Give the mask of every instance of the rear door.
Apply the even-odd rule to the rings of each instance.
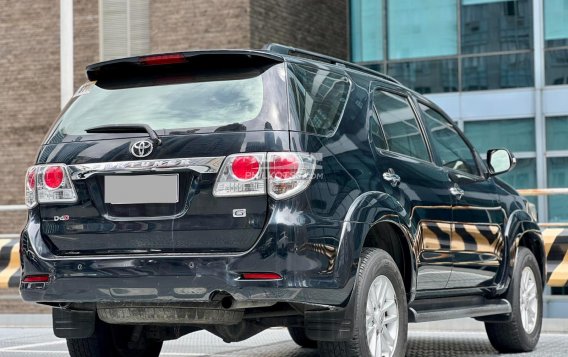
[[[170,253],[187,252],[206,253],[246,251],[254,244],[261,232],[268,214],[267,194],[243,197],[215,197],[212,191],[221,166],[227,156],[237,153],[260,153],[289,150],[287,95],[284,64],[272,59],[258,58],[253,55],[217,55],[191,57],[187,63],[139,65],[117,63],[118,69],[106,68],[96,80],[80,90],[66,108],[52,130],[39,154],[38,164],[63,163],[67,165],[78,198],[76,203],[46,203],[40,205],[43,236],[55,253],[64,255],[142,253]],[[148,125],[159,135],[160,143],[151,141],[148,134],[139,130],[103,129],[93,133],[87,129],[114,124]],[[231,187],[237,190],[247,182],[234,182]]]
[[[375,115],[371,122],[370,129],[376,156],[376,163],[384,183],[384,190],[398,201],[406,212],[413,235],[417,239],[414,243],[418,262],[418,271],[417,290],[441,289],[445,287],[450,276],[452,265],[452,258],[449,253],[451,232],[451,198],[449,193],[450,183],[446,172],[431,162],[431,157],[422,127],[416,118],[414,107],[407,94],[395,88],[380,86],[374,88],[373,97]]]
[[[471,147],[464,139],[453,123],[439,111],[424,103],[419,104],[422,119],[430,135],[430,141],[438,163],[447,171],[452,183],[450,190],[453,200],[453,220],[451,240],[451,252],[454,261],[452,274],[447,288],[459,288],[482,287],[492,285],[503,258],[504,242],[502,234],[503,225],[505,221],[505,214],[500,206],[495,184],[492,178],[486,178],[480,170],[480,163]]]

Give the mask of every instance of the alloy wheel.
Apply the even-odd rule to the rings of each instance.
[[[368,346],[373,357],[389,357],[393,356],[397,345],[399,326],[398,303],[393,285],[389,279],[382,275],[375,278],[370,286],[367,298],[366,313],[366,333]]]

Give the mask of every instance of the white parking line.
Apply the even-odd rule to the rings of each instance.
[[[16,350],[20,350],[26,348],[30,348],[44,346],[59,344],[63,344],[66,343],[66,340],[57,340],[59,341],[54,341],[39,343],[23,345],[14,346],[2,348],[1,347],[0,352],[8,351],[13,352],[19,352]],[[35,351],[26,351],[29,352],[37,352]]]

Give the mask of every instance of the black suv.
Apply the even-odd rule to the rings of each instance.
[[[409,323],[471,316],[485,322],[490,342],[501,352],[531,351],[540,337],[545,261],[543,243],[532,205],[496,176],[512,169],[516,161],[506,149],[489,150],[485,162],[447,115],[436,105],[388,76],[341,60],[273,43],[262,50],[221,50],[161,54],[107,61],[86,67],[89,82],[81,87],[64,109],[40,148],[36,164],[27,171],[24,193],[30,216],[21,236],[22,277],[20,287],[22,299],[52,306],[55,335],[66,339],[71,356],[159,356],[163,341],[204,329],[228,342],[241,341],[273,326],[287,326],[294,341],[305,347],[319,346],[322,356],[404,356]]]

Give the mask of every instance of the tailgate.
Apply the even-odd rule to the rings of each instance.
[[[251,248],[261,233],[268,213],[268,200],[266,195],[241,197],[214,197],[212,192],[217,174],[225,156],[240,150],[242,142],[253,142],[256,151],[279,151],[285,148],[271,140],[266,143],[265,138],[278,139],[277,143],[287,143],[287,132],[252,132],[164,137],[162,145],[157,149],[156,158],[147,160],[121,160],[128,158],[128,149],[133,139],[108,140],[87,145],[83,143],[68,143],[44,147],[42,155],[49,154],[49,162],[62,162],[69,152],[75,152],[75,158],[67,163],[78,198],[76,203],[40,204],[43,237],[56,253],[65,255],[176,252],[212,253],[217,252],[240,252]],[[94,162],[76,163],[80,160],[94,161],[93,153],[102,151],[108,152]],[[127,194],[116,194],[121,187]]]

